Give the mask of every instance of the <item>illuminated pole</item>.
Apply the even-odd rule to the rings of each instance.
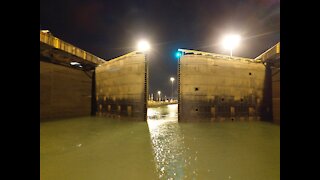
[[[173,83],[175,79],[172,77],[171,76],[170,80],[172,84],[172,89],[171,98],[173,101]]]
[[[158,97],[160,102],[161,95],[160,97],[161,91],[158,91]]]

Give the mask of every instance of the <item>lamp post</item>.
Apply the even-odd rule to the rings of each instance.
[[[160,94],[161,96],[161,91],[158,91],[158,97],[160,102],[161,97]]]
[[[170,79],[172,85],[172,89],[171,98],[173,101],[173,83],[175,79],[172,77]]]
[[[239,45],[241,38],[241,36],[240,35],[232,34],[230,35],[226,35],[223,40],[222,43],[223,47],[228,50],[230,51],[230,55],[232,58],[233,54],[233,49]]]

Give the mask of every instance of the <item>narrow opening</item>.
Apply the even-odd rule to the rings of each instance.
[[[197,87],[196,86],[195,91],[198,91],[200,89]]]
[[[249,75],[252,75],[251,71],[250,73],[249,71]]]
[[[243,102],[243,98],[241,98],[240,101]]]
[[[221,98],[221,101],[224,101],[224,98]]]
[[[196,108],[195,111],[198,111],[198,108]]]

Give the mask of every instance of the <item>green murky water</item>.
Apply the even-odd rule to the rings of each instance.
[[[45,180],[57,179],[61,180],[68,179],[85,180],[126,179],[198,179],[273,180],[280,179],[280,127],[271,123],[261,122],[233,122],[199,123],[177,123],[177,105],[169,105],[167,106],[148,109],[149,122],[133,122],[95,117],[89,117],[69,119],[40,123],[40,178]]]

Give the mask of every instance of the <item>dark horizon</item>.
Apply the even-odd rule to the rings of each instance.
[[[48,29],[55,36],[80,48],[106,60],[117,57],[135,50],[137,41],[142,38],[147,40],[151,43],[152,49],[149,54],[149,78],[149,93],[155,93],[160,89],[163,95],[171,96],[171,83],[169,79],[172,75],[176,80],[177,68],[177,61],[175,54],[178,48],[191,49],[221,54],[229,54],[219,46],[221,36],[230,32],[239,33],[243,39],[239,48],[234,51],[234,56],[254,58],[280,41],[280,0],[231,0],[227,2],[222,0],[202,1],[176,1],[172,0],[154,1],[131,1],[127,0],[121,1],[111,1],[87,0],[77,1],[73,0],[65,1],[60,0],[54,1],[40,0],[40,29]],[[176,83],[174,88],[176,92]]]

